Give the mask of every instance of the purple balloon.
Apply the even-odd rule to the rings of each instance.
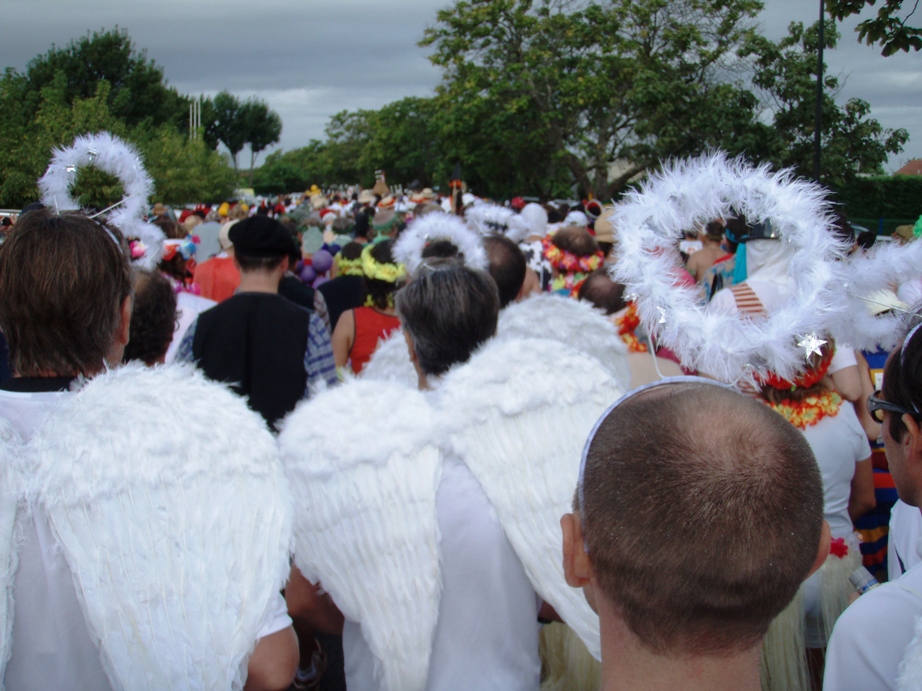
[[[300,274],[300,273],[304,266],[304,262],[303,259],[298,261],[294,268],[293,272],[296,274]]]
[[[317,274],[313,267],[309,265],[305,265],[301,270],[299,275],[302,281],[306,284],[310,284],[317,278]]]
[[[317,288],[321,285],[329,280],[327,277],[322,276],[318,276],[312,283],[312,287],[316,289]]]
[[[312,259],[312,263],[315,270],[318,274],[324,274],[332,268],[333,260],[331,253],[326,250],[321,249],[314,253]]]

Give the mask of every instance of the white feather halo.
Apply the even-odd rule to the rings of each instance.
[[[445,240],[455,246],[463,257],[465,265],[476,270],[486,270],[489,262],[480,237],[455,215],[437,212],[433,212],[413,221],[400,235],[393,248],[395,260],[405,265],[409,274],[413,275],[422,262],[422,254],[427,244],[439,240]]]
[[[913,242],[906,246],[895,243],[874,248],[866,255],[856,253],[836,266],[838,292],[837,297],[840,301],[840,308],[831,318],[830,333],[838,340],[860,349],[872,350],[879,347],[890,351],[905,335],[908,327],[916,326],[918,320],[909,321],[904,313],[875,316],[871,310],[874,306],[874,294],[891,289],[906,281],[919,278],[922,273],[922,242]]]
[[[672,349],[686,368],[699,370],[728,383],[753,383],[758,375],[771,371],[789,380],[804,369],[805,349],[797,344],[809,335],[826,333],[832,313],[842,308],[836,297],[836,259],[843,257],[845,248],[830,231],[829,206],[821,186],[796,178],[790,169],[773,174],[767,165],[754,167],[742,158],[730,159],[721,152],[673,163],[649,177],[639,191],[631,191],[612,216],[620,256],[612,271],[613,278],[625,285],[625,294],[634,296],[641,321],[659,345]],[[794,250],[788,272],[796,286],[789,304],[762,319],[742,319],[736,314],[705,310],[695,289],[674,284],[675,271],[682,266],[676,248],[682,232],[721,217],[729,217],[743,213],[750,222],[769,220]]]
[[[153,182],[145,170],[138,152],[129,144],[107,132],[101,132],[97,134],[78,136],[70,147],[54,150],[52,159],[45,173],[38,182],[43,204],[56,212],[77,210],[79,204],[70,196],[70,189],[74,182],[77,170],[83,165],[91,165],[118,178],[124,188],[125,196],[118,206],[109,216],[109,222],[120,229],[124,237],[137,237],[143,244],[146,250],[137,263],[147,269],[154,269],[162,252],[164,234],[158,227],[148,223],[143,219],[148,206],[148,200],[153,191]]]
[[[516,212],[508,208],[487,202],[477,202],[465,211],[465,219],[472,228],[483,235],[504,235],[517,244],[523,241],[530,233],[529,223]]]

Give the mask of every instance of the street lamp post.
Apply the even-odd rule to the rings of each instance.
[[[821,143],[822,123],[823,83],[824,61],[824,27],[825,21],[824,0],[820,0],[820,15],[818,41],[817,85],[815,115],[814,150],[813,178],[816,182],[820,182]]]

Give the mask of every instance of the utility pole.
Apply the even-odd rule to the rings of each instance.
[[[816,182],[820,182],[821,142],[823,120],[822,115],[823,91],[824,55],[824,27],[825,21],[824,0],[820,0],[820,15],[818,39],[817,91],[816,93],[815,120],[813,177]]]

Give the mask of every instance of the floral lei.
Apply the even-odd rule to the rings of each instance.
[[[647,346],[639,340],[635,333],[640,321],[635,304],[631,303],[623,315],[615,319],[615,324],[618,330],[619,337],[627,345],[629,353],[643,353],[648,352]]]
[[[362,252],[361,258],[363,271],[366,278],[379,280],[391,283],[395,283],[406,275],[405,265],[398,263],[381,263],[376,261],[371,253],[373,245],[367,245]]]
[[[336,262],[338,269],[339,275],[358,276],[364,276],[363,265],[362,257],[352,260],[344,259],[340,253],[335,256],[334,262]]]
[[[842,405],[842,397],[834,391],[827,391],[820,394],[808,397],[802,401],[796,402],[786,399],[777,404],[768,403],[772,408],[796,427],[802,430],[819,423],[824,417],[833,417],[837,415]]]
[[[560,274],[588,274],[600,267],[604,259],[604,255],[600,250],[594,254],[581,257],[562,249],[553,243],[551,236],[545,236],[542,241],[542,250],[545,257]]]

